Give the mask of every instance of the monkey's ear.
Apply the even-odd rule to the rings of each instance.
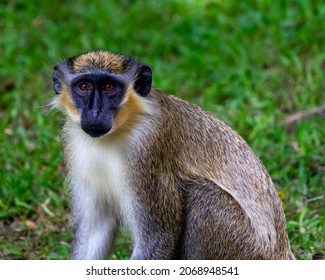
[[[146,96],[150,91],[151,90],[152,78],[152,73],[151,68],[147,65],[142,64],[141,66],[137,68],[135,81],[134,84],[134,89],[138,94],[142,96]]]
[[[52,69],[54,70],[53,75],[53,84],[54,90],[56,94],[60,94],[62,92],[62,88],[60,80],[60,77],[62,77],[62,74],[59,64],[57,65]]]

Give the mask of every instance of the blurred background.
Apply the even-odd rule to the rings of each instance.
[[[59,136],[64,117],[56,112],[46,114],[43,109],[44,105],[54,94],[52,87],[52,70],[54,65],[61,60],[92,49],[104,49],[136,57],[153,68],[153,85],[164,91],[178,96],[209,110],[243,136],[264,163],[273,179],[281,197],[287,218],[287,228],[294,253],[300,259],[325,259],[325,124],[324,120],[325,90],[324,74],[325,66],[325,2],[321,0],[279,1],[268,0],[252,1],[219,0],[114,1],[94,0],[60,1],[14,0],[8,1],[0,0],[0,259],[69,259],[72,243],[72,230],[69,226],[69,211],[68,194]],[[124,259],[129,257],[132,246],[127,233],[122,229],[114,249],[112,259]]]

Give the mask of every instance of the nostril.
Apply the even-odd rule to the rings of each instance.
[[[100,109],[95,109],[97,110],[91,110],[91,111],[93,118],[96,118],[99,114],[101,111]]]

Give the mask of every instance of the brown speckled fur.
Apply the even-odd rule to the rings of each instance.
[[[89,70],[101,69],[109,71],[116,73],[121,73],[125,71],[125,65],[124,61],[127,62],[127,58],[124,56],[116,54],[109,52],[98,50],[99,51],[90,52],[79,55],[75,59],[70,61],[73,63],[72,68],[73,73],[80,73]]]
[[[290,248],[285,227],[285,219],[280,200],[269,176],[262,164],[242,138],[222,122],[216,119],[209,113],[187,102],[165,94],[154,89],[146,98],[151,99],[159,109],[159,119],[154,120],[154,130],[148,132],[140,145],[138,141],[133,142],[135,146],[130,149],[130,171],[140,205],[145,205],[143,226],[144,238],[149,245],[152,239],[153,246],[171,249],[164,252],[164,258],[201,259],[289,259],[294,258]],[[239,199],[248,200],[260,217],[271,221],[270,229],[275,227],[276,239],[273,245],[268,240],[267,232],[263,243],[257,238],[251,223],[260,222],[249,220],[244,209],[231,194],[238,193]],[[213,178],[231,188],[230,194],[209,179]],[[149,247],[149,253],[155,259],[155,251]],[[161,246],[155,245],[158,239]]]

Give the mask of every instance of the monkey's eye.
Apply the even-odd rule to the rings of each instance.
[[[80,90],[85,91],[89,91],[90,89],[90,85],[87,83],[81,83],[79,86]]]
[[[114,85],[110,84],[106,84],[103,89],[105,91],[112,91],[114,89]]]

